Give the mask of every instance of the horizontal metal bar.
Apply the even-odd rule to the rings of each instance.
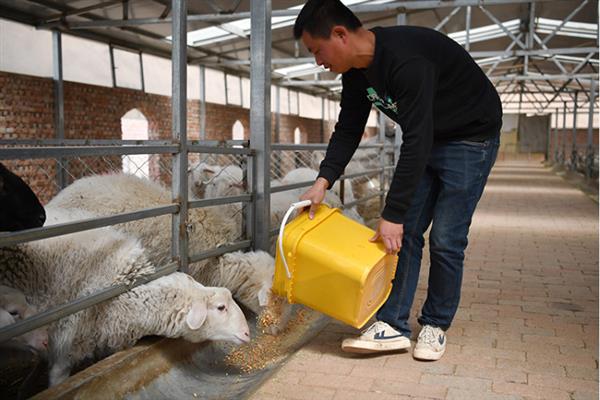
[[[452,1],[430,0],[423,1],[400,1],[391,3],[359,5],[348,7],[355,13],[359,13],[382,12],[402,9],[407,10],[421,10],[452,7],[509,4],[518,4],[536,2],[545,2],[553,0],[458,0]],[[70,29],[81,29],[103,27],[115,27],[136,26],[150,24],[156,24],[173,23],[171,18],[143,18],[139,19],[117,20],[81,21],[68,22],[67,25]],[[187,22],[199,21],[210,22],[222,22],[250,18],[250,11],[227,14],[213,14],[187,15]],[[299,13],[301,9],[281,9],[272,11],[272,17],[285,16],[296,17]]]
[[[128,285],[122,284],[103,289],[91,295],[83,297],[62,305],[57,306],[28,318],[22,321],[0,328],[0,343],[43,326],[72,314],[100,303],[120,295],[133,288],[174,272],[177,270],[177,264],[172,263],[167,266],[157,269],[155,273],[141,279],[136,280],[132,285]]]
[[[170,145],[152,146],[145,146],[68,146],[46,147],[22,147],[0,148],[0,159],[19,159],[50,158],[88,156],[119,155],[136,154],[164,154],[166,153],[173,154],[179,151],[179,146]]]
[[[29,145],[34,146],[42,146],[46,145],[53,146],[77,146],[100,145],[177,145],[174,142],[165,140],[122,140],[100,139],[0,139],[0,146],[16,146],[20,145],[25,146]]]
[[[196,208],[207,207],[211,206],[228,204],[244,202],[252,202],[252,194],[244,194],[246,195],[231,196],[216,198],[189,201],[188,205],[189,209]]]
[[[362,197],[359,199],[346,203],[343,207],[344,209],[353,207],[355,205],[366,201],[372,198],[377,197],[378,197],[385,194],[387,192],[385,191],[379,191],[377,192],[367,196]]]
[[[144,218],[149,218],[167,214],[173,214],[179,211],[179,206],[174,204],[158,207],[145,209],[137,211],[96,218],[61,224],[51,225],[45,227],[29,229],[15,232],[0,232],[0,247],[26,242],[77,232],[123,223]]]
[[[312,185],[316,181],[312,180],[310,181],[306,181],[290,184],[278,186],[271,186],[270,192],[271,194],[281,192],[287,191],[299,188],[307,187]]]
[[[366,170],[357,173],[349,174],[342,175],[339,179],[350,179],[363,176],[371,175],[377,173],[379,173],[385,170],[393,169],[396,167],[394,166],[387,166],[385,167]]]
[[[187,146],[189,152],[205,153],[218,154],[231,154],[246,155],[250,155],[254,154],[254,150],[246,148],[217,147],[207,146],[201,145],[191,144]]]
[[[300,151],[301,150],[326,150],[328,145],[324,143],[312,144],[290,144],[274,143],[270,146],[272,150]],[[375,144],[361,145],[357,149],[362,149],[381,148],[386,146],[380,143]]]
[[[206,251],[189,257],[189,263],[192,263],[204,260],[205,259],[215,257],[231,252],[245,249],[249,248],[252,244],[252,240],[245,240],[243,241],[236,242],[229,245],[224,245],[212,250]]]
[[[498,81],[513,80],[517,81],[536,80],[560,80],[583,79],[591,79],[599,77],[597,74],[590,73],[588,74],[582,74],[566,75],[562,74],[554,75],[536,75],[532,74],[528,75],[504,76],[494,76],[488,78],[492,81]]]
[[[290,184],[278,186],[271,186],[271,193],[275,193],[311,186],[316,181],[312,180],[310,181],[306,181]],[[393,169],[396,167],[390,166],[385,166],[387,167],[367,170],[357,173],[345,175],[340,176],[339,180],[344,179],[348,179],[380,173],[385,170]]]
[[[496,51],[471,51],[470,54],[473,58],[478,58],[502,56],[506,57],[513,56],[535,55],[542,56],[548,56],[558,54],[579,54],[597,51],[599,49],[592,47],[583,47],[579,48],[552,48],[545,50],[541,49],[533,50],[527,50],[505,51],[500,50]],[[314,63],[315,61],[314,57],[284,57],[282,58],[274,58],[270,61],[272,65],[289,65],[307,63]],[[206,66],[237,66],[250,65],[250,60],[222,60],[218,62],[211,62],[202,64]],[[284,80],[279,82],[285,82]]]
[[[547,49],[525,50],[503,51],[473,51],[469,53],[474,58],[500,57],[523,56],[527,55],[530,56],[545,56],[549,57],[553,55],[562,54],[580,54],[597,53],[599,48],[591,47],[582,47],[578,48],[575,47],[571,48],[553,48]]]
[[[288,81],[282,81],[278,82],[278,85],[284,87],[292,87],[313,86],[317,85],[324,86],[341,86],[342,84],[341,80],[295,80],[295,81],[292,80]]]

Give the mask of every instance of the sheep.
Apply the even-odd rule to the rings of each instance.
[[[287,173],[281,181],[282,185],[290,184],[307,181],[315,180],[318,175],[318,171],[308,168],[297,168]],[[331,192],[327,192],[326,196],[324,201],[335,207],[341,207],[341,190],[339,180],[331,187]],[[352,189],[352,185],[350,181],[346,181],[345,184],[344,199],[344,203],[354,202],[355,198]],[[364,221],[358,213],[355,207],[344,209],[343,213],[347,216],[362,224]],[[303,188],[299,190],[303,193],[307,189]],[[291,192],[295,195],[298,191]],[[298,201],[297,197],[293,202]],[[288,208],[290,203],[288,203]],[[276,202],[280,203],[281,201]]]
[[[0,327],[3,327],[34,315],[37,311],[25,298],[24,294],[20,291],[4,285],[0,285]],[[48,342],[48,333],[46,327],[42,327],[26,333],[13,339],[13,341],[24,343],[43,353],[47,350]]]
[[[19,177],[7,169],[4,165],[0,163],[0,231],[15,231],[19,230],[39,227],[43,225],[45,221],[45,214],[44,209],[37,197],[28,185]]]
[[[148,208],[171,203],[171,193],[167,189],[156,183],[130,175],[116,174],[112,175],[95,176],[79,179],[56,195],[47,205],[71,209],[83,209],[98,215],[105,215]],[[193,254],[231,242],[239,237],[241,218],[234,218],[240,209],[233,206],[221,206],[217,208],[198,208],[189,210],[189,252]],[[236,279],[238,263],[228,266],[213,258],[190,264],[190,272],[200,283],[205,283],[204,277],[211,276],[213,269],[225,269],[227,274],[218,275],[222,281],[211,283],[229,288],[234,297],[257,315],[262,310],[257,306],[258,300],[248,301],[253,297],[258,298],[258,293],[253,290],[272,283],[264,274],[254,271],[246,271],[246,279],[253,282],[248,285],[243,285]],[[158,265],[170,259],[171,236],[171,215],[167,215],[149,219],[139,220],[117,225],[121,229],[133,235],[138,235],[150,258],[154,264]],[[255,265],[256,270],[263,269],[262,265]]]
[[[101,304],[59,321],[50,338],[50,382],[51,386],[60,383],[68,377],[72,366],[91,354],[102,357],[131,346],[143,336],[156,335],[172,338],[181,338],[194,343],[210,340],[223,340],[241,344],[250,340],[249,329],[243,313],[232,297],[228,288],[204,287],[187,274],[176,272],[135,288],[104,304]],[[89,329],[90,323],[97,329]]]
[[[232,298],[230,291],[224,288],[204,287],[184,273],[174,273],[133,289],[114,298],[59,320],[49,327],[49,348],[50,384],[56,384],[67,378],[71,368],[87,357],[102,357],[131,345],[145,335],[160,335],[170,337],[180,337],[193,342],[208,340],[226,340],[238,343],[250,340],[248,326],[242,311]],[[138,240],[112,228],[101,228],[27,243],[16,246],[0,248],[0,283],[16,288],[32,298],[40,308],[73,300],[114,284],[131,284],[135,279],[146,276],[157,270],[146,258],[145,251]],[[80,210],[62,210],[50,205],[47,209],[49,223],[67,222],[92,215]]]
[[[221,166],[204,163],[200,163],[190,167],[188,171],[188,180],[189,196],[193,198],[208,198],[237,195],[242,193],[245,189],[243,178],[243,170],[239,167],[235,165]]]

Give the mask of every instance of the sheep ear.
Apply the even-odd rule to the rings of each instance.
[[[265,305],[266,307],[268,303],[269,293],[270,289],[265,287],[264,287],[259,290],[258,295],[259,306],[264,307]]]
[[[193,330],[199,329],[206,319],[207,315],[207,307],[205,303],[201,302],[193,302],[191,308],[186,317],[186,322],[189,328]]]

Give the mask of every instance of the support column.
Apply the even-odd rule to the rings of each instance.
[[[554,162],[558,164],[559,156],[559,133],[558,129],[559,123],[559,115],[560,111],[559,108],[556,108],[555,115],[555,119],[554,140]]]
[[[592,79],[590,83],[590,101],[588,119],[587,141],[586,158],[586,166],[585,170],[586,178],[591,178],[593,171],[594,153],[593,136],[594,132],[593,123],[595,101],[597,92],[596,89],[596,81]]]
[[[270,171],[271,137],[270,98],[271,68],[271,0],[251,1],[251,78],[250,143],[251,148],[255,150],[255,164],[256,168],[252,176],[254,200],[253,221],[253,249],[268,251],[270,244]]]
[[[567,103],[563,101],[563,128],[561,133],[562,139],[562,146],[561,150],[560,161],[561,165],[564,165],[565,160],[566,148],[566,123]]]
[[[179,152],[174,155],[172,167],[172,200],[179,205],[179,212],[173,215],[172,226],[172,256],[178,261],[180,271],[188,272],[188,234],[187,230],[188,200],[187,196],[188,192],[187,170],[188,162],[187,137],[187,31],[186,27],[187,13],[187,0],[172,0],[172,134],[174,142],[179,144]]]
[[[64,140],[64,95],[62,53],[62,39],[61,32],[55,30],[53,33],[53,79],[54,105],[54,119],[55,137],[60,140]],[[67,185],[67,175],[66,171],[67,159],[63,158],[56,158],[56,182],[59,189],[64,189]]]
[[[467,6],[466,9],[466,17],[465,28],[466,38],[465,47],[466,51],[470,51],[470,35],[471,15],[471,6]]]
[[[572,144],[571,155],[570,169],[574,171],[575,169],[576,171],[577,157],[577,123],[578,101],[578,91],[576,91],[575,96],[573,116]]]

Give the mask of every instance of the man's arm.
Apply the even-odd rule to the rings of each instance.
[[[320,163],[320,171],[318,176],[327,180],[330,188],[343,172],[360,143],[371,108],[371,104],[366,97],[366,87],[362,81],[366,82],[366,78],[358,71],[351,71],[343,75],[342,80],[343,87],[341,97],[341,108],[335,128],[330,140],[324,160]]]

